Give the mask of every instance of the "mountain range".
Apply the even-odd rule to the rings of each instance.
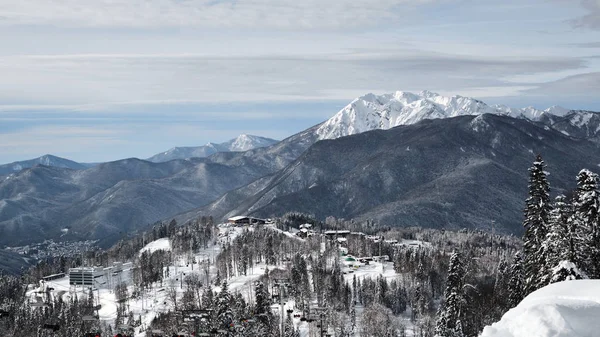
[[[257,136],[242,134],[236,138],[223,143],[218,144],[209,142],[209,143],[203,146],[189,147],[175,147],[146,159],[151,162],[165,162],[169,160],[206,157],[219,152],[233,152],[246,151],[257,148],[264,147],[277,143],[277,140]]]
[[[286,168],[255,183],[227,193],[211,204],[182,216],[181,220],[209,214],[220,217],[244,214],[259,217],[268,217],[294,210],[311,214],[322,219],[328,216],[360,220],[371,219],[386,225],[461,228],[489,227],[493,219],[504,232],[519,232],[523,205],[527,193],[528,169],[537,153],[543,154],[551,173],[550,178],[554,193],[563,192],[575,186],[574,178],[580,169],[600,163],[600,149],[594,142],[568,136],[543,124],[499,115],[484,114],[477,116],[462,116],[446,119],[425,120],[413,125],[400,126],[387,130],[375,130],[337,139],[317,142]]]
[[[417,94],[399,91],[392,94],[377,95],[367,94],[356,99],[319,127],[317,131],[318,139],[333,139],[376,129],[388,129],[396,126],[414,124],[426,119],[440,119],[468,115],[476,115],[488,113],[538,121],[546,116],[562,117],[568,114],[570,110],[555,105],[545,110],[539,110],[532,107],[517,109],[501,105],[490,106],[479,100],[461,96],[446,97],[429,91],[424,91]]]
[[[36,165],[40,165],[51,166],[61,168],[66,168],[76,170],[86,169],[92,165],[84,164],[76,162],[63,158],[47,154],[40,157],[29,160],[21,161],[14,162],[9,164],[0,165],[0,176],[18,172],[24,169],[30,168]]]
[[[588,111],[573,111],[558,107],[541,110],[532,108],[518,109],[488,105],[478,100],[460,96],[446,97],[429,92],[414,93],[398,92],[379,96],[370,94],[357,98],[328,120],[274,144],[243,151],[246,141],[224,143],[222,150],[203,158],[190,158],[209,150],[169,151],[151,160],[129,159],[100,164],[84,170],[40,165],[5,176],[0,183],[0,244],[22,244],[47,238],[77,239],[96,238],[107,246],[125,233],[163,219],[175,218],[185,221],[201,215],[212,215],[218,219],[232,215],[245,214],[268,217],[291,211],[302,211],[323,218],[330,215],[343,218],[373,219],[387,225],[418,225],[428,227],[486,227],[494,219],[504,231],[518,232],[527,188],[527,170],[537,153],[541,153],[549,164],[551,184],[555,192],[574,187],[574,175],[583,167],[593,168],[600,162],[599,137],[600,113]],[[252,141],[259,137],[244,136]]]

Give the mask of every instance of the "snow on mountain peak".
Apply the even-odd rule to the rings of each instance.
[[[245,134],[241,134],[241,135],[234,139],[229,146],[229,151],[245,151],[256,148],[263,147],[273,144],[273,140],[261,137],[250,135]]]
[[[457,95],[449,97],[425,90],[417,94],[409,92],[397,91],[391,94],[376,95],[369,93],[354,100],[335,115],[320,126],[317,131],[318,139],[332,139],[376,129],[388,129],[400,125],[415,124],[424,119],[434,119],[447,118],[466,115],[479,115],[487,113],[538,120],[545,114],[550,114],[559,116],[566,115],[569,110],[559,107],[551,107],[545,110],[539,110],[532,107],[517,109],[499,105],[491,106],[477,99]]]
[[[554,105],[544,110],[544,112],[561,117],[565,116],[572,110],[562,107],[563,106]]]
[[[218,143],[208,142],[205,146],[185,147],[176,147],[162,153],[153,156],[147,159],[152,162],[165,162],[169,160],[207,157],[218,152],[228,152],[232,151],[241,152],[261,147],[269,146],[277,142],[276,140],[252,135],[243,134],[235,138],[223,143]]]

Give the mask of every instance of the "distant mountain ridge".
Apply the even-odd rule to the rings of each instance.
[[[597,165],[600,113],[569,110],[557,106],[542,111],[533,108],[517,109],[488,105],[478,100],[459,96],[445,97],[429,92],[414,94],[398,92],[387,95],[366,95],[355,100],[328,120],[271,145],[240,151],[257,145],[250,136],[226,142],[226,151],[200,157],[182,151],[181,158],[157,163],[133,158],[98,164],[89,169],[79,170],[40,165],[0,178],[0,244],[19,244],[51,238],[71,239],[94,238],[109,244],[118,238],[119,234],[135,230],[157,221],[174,218],[184,221],[199,215],[222,217],[234,214],[276,215],[295,210],[307,211],[320,217],[333,215],[337,217],[380,220],[383,224],[401,215],[404,220],[396,225],[415,224],[434,226],[424,220],[429,216],[436,218],[436,224],[475,226],[489,216],[506,217],[512,227],[522,207],[523,180],[534,154],[551,145],[554,150],[548,161],[552,165],[561,152],[566,159],[553,172],[553,179],[560,178],[555,186],[572,186],[573,169]],[[475,216],[474,212],[482,209],[475,198],[454,198],[466,191],[473,177],[503,187],[503,199],[494,205],[495,212]],[[510,148],[496,148],[500,139],[520,138],[523,144]],[[427,173],[439,165],[449,166],[441,172],[444,178],[434,183]],[[448,216],[444,205],[455,204],[461,209]],[[500,172],[508,172],[508,180],[494,180]],[[433,198],[428,188],[440,186],[439,193]],[[407,213],[394,213],[392,205],[407,209]],[[591,153],[585,160],[574,157],[583,152]],[[463,136],[444,138],[449,131]],[[452,156],[464,159],[466,164],[456,163]],[[66,236],[61,236],[63,227],[71,228]],[[452,145],[446,153],[435,150]],[[480,191],[490,194],[489,190],[476,186]],[[208,144],[217,151],[219,144]]]
[[[491,220],[496,220],[500,229],[509,232],[517,232],[521,229],[522,209],[527,190],[528,169],[537,153],[541,153],[548,163],[551,174],[551,186],[554,192],[576,187],[574,178],[579,170],[585,167],[592,169],[600,162],[600,147],[588,140],[570,137],[559,131],[526,119],[490,114],[476,116],[459,116],[454,118],[425,120],[415,124],[399,126],[388,130],[375,130],[333,140],[319,141],[283,170],[239,189],[229,192],[209,205],[184,215],[180,219],[210,214],[219,218],[242,214],[264,217],[277,216],[289,211],[300,211],[322,218],[330,215],[342,218],[362,220],[373,219],[384,225],[462,228],[488,226]]]
[[[13,173],[18,172],[24,169],[30,168],[36,165],[40,165],[51,166],[76,170],[80,170],[88,168],[89,166],[85,164],[80,163],[63,158],[47,154],[40,157],[28,160],[14,162],[8,164],[0,165],[0,175],[7,175]]]
[[[318,139],[332,139],[377,129],[388,129],[396,126],[414,124],[426,119],[435,119],[448,118],[466,115],[478,115],[487,113],[527,119],[537,121],[548,115],[561,117],[567,115],[570,110],[555,105],[545,110],[539,110],[532,107],[517,109],[501,105],[491,106],[477,99],[460,96],[447,97],[428,91],[423,91],[417,94],[408,92],[398,91],[394,93],[380,95],[368,94],[357,98],[320,126],[317,131]]]
[[[146,160],[157,163],[177,159],[200,158],[206,157],[219,152],[232,152],[247,151],[252,149],[270,146],[278,142],[279,141],[273,139],[251,135],[242,134],[234,139],[218,144],[209,142],[209,143],[203,146],[189,147],[176,147],[155,155]]]

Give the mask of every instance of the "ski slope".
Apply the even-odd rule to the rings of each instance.
[[[500,321],[485,328],[480,337],[587,337],[600,336],[600,280],[574,280],[560,282],[549,285],[530,294],[516,307],[507,312]]]

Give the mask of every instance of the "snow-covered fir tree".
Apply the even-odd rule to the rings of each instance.
[[[558,263],[552,270],[551,276],[550,283],[553,283],[570,280],[584,279],[588,278],[586,274],[582,271],[571,261],[563,260]]]
[[[229,330],[229,329],[233,323],[234,313],[233,315],[231,304],[231,296],[229,292],[228,287],[227,281],[223,281],[220,291],[216,298],[216,318],[217,320],[216,325],[217,329],[225,330]],[[226,333],[223,335],[227,336],[230,334]]]
[[[574,203],[574,220],[577,226],[579,243],[578,247],[579,253],[582,259],[580,267],[592,278],[600,278],[600,243],[599,212],[598,175],[588,170],[582,169],[577,176],[577,186],[576,197]]]
[[[520,253],[518,251],[515,255],[509,271],[510,277],[508,284],[508,308],[515,307],[523,299],[525,295],[524,290],[524,284],[525,286],[524,278],[523,261]]]
[[[465,272],[464,267],[457,252],[453,252],[450,258],[447,283],[445,293],[445,300],[442,306],[438,312],[438,320],[436,324],[435,333],[436,337],[457,337],[462,336],[462,325],[460,320],[461,316],[461,308],[463,301],[463,288]]]
[[[266,336],[272,332],[276,324],[274,315],[271,309],[272,302],[271,297],[263,282],[258,281],[255,286],[255,300],[254,313],[258,320],[260,324],[257,325],[257,329],[264,335]]]
[[[496,273],[496,278],[494,286],[494,304],[499,312],[505,312],[508,308],[508,285],[510,278],[510,271],[509,266],[505,258],[502,258],[499,263]]]
[[[551,207],[550,201],[549,190],[550,190],[545,171],[546,166],[541,156],[542,155],[538,155],[533,165],[529,170],[530,174],[529,185],[529,196],[526,201],[525,216],[524,224],[525,232],[523,238],[524,255],[525,293],[528,294],[548,283],[549,268],[547,262],[548,248],[545,243],[548,230]]]
[[[579,248],[583,242],[577,231],[578,228],[573,213],[572,205],[568,203],[564,195],[560,195],[556,197],[553,208],[551,212],[549,228],[545,244],[548,252],[547,263],[549,275],[545,278],[549,283],[553,283],[571,279],[577,279],[586,278],[586,275],[577,267],[583,265],[584,259]]]

